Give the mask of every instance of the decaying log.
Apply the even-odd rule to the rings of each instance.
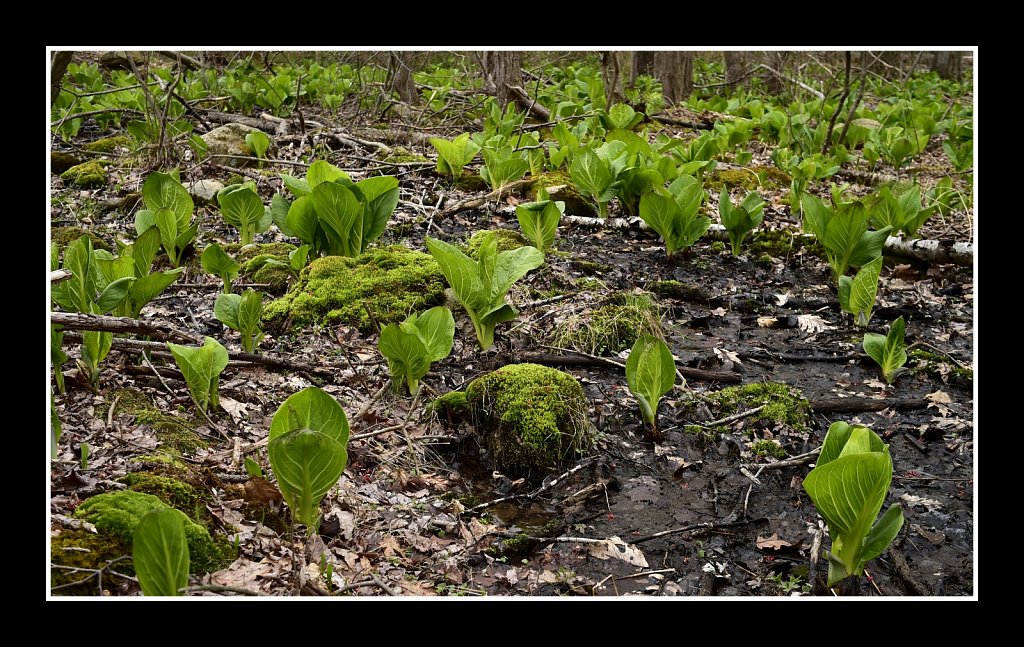
[[[926,408],[930,402],[924,399],[877,399],[855,398],[840,398],[810,401],[810,408],[817,414],[854,413],[879,411],[889,408],[893,408],[900,411]]]
[[[510,183],[506,185],[498,191],[493,191],[483,196],[463,200],[443,210],[436,215],[439,220],[465,210],[479,208],[484,206],[489,202],[498,200],[503,196],[507,196],[533,184],[534,179],[522,179]]]
[[[78,313],[50,312],[50,320],[52,324],[58,324],[69,330],[86,330],[103,331],[117,333],[135,333],[178,343],[195,344],[202,344],[202,339],[162,322],[149,321],[145,322],[130,318]]]
[[[972,266],[974,246],[970,243],[919,239],[906,239],[889,236],[885,245],[885,254],[893,256],[907,258],[927,263],[950,264],[961,266]],[[566,215],[561,218],[561,223],[581,226],[620,229],[649,230],[649,226],[640,218],[600,218]],[[729,241],[728,232],[722,225],[712,224],[707,233],[707,237],[713,240]],[[796,233],[797,237],[814,238],[809,234]],[[761,229],[756,229],[751,232],[751,236],[755,236]]]
[[[341,369],[328,366],[314,366],[278,357],[240,352],[229,352],[229,362],[228,367],[242,367],[252,365],[258,365],[327,376],[337,375]],[[146,351],[170,355],[168,347],[162,342],[115,337],[112,341],[111,349],[123,352],[130,352],[141,353]],[[77,333],[66,333],[64,340],[69,343],[77,343],[81,342],[81,336]],[[202,342],[188,342],[197,344]]]
[[[516,98],[518,104],[531,112],[543,121],[547,121],[551,119],[550,111],[534,99],[530,97],[526,91],[521,87],[513,85],[508,88]]]

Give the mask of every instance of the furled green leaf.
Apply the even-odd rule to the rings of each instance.
[[[510,183],[523,177],[529,169],[529,163],[520,157],[512,157],[504,160],[490,159],[481,169],[480,174],[489,184],[493,191],[499,191]],[[486,161],[488,157],[486,148],[484,149]]]
[[[270,144],[270,141],[266,134],[261,131],[257,130],[248,133],[245,137],[246,144],[250,146],[257,157],[263,159],[265,156]]]
[[[405,330],[397,324],[388,324],[382,328],[378,345],[379,350],[387,359],[390,372],[396,385],[404,381],[408,388],[410,393],[415,393],[420,379],[428,372],[431,363],[424,342],[416,332]]]
[[[429,141],[438,152],[437,165],[437,172],[450,176],[457,181],[460,177],[464,166],[472,161],[481,148],[470,139],[470,133],[462,133],[450,141],[440,138],[430,138]]]
[[[176,268],[171,270],[153,273],[134,280],[129,288],[126,303],[127,307],[126,316],[137,319],[141,313],[142,308],[165,290],[170,285],[180,277],[185,268]]]
[[[312,195],[305,195],[296,199],[290,206],[287,217],[287,227],[297,237],[303,241],[309,243],[313,249],[319,252],[326,243],[326,235],[321,228],[317,213],[314,207]]]
[[[875,523],[892,479],[892,462],[887,447],[875,433],[866,427],[837,422],[832,425],[827,433],[817,465],[804,479],[803,486],[828,525],[832,541],[828,583],[829,587],[850,575],[859,575],[867,561],[881,554],[902,525],[902,511],[896,505]]]
[[[317,160],[311,164],[307,172],[306,180],[311,191],[321,184],[327,182],[333,182],[339,179],[350,180],[350,176],[339,168],[323,160]]]
[[[451,286],[457,298],[464,307],[472,320],[481,347],[484,351],[492,345],[496,324],[513,319],[517,314],[514,308],[505,303],[505,296],[511,285],[530,271],[543,264],[544,256],[541,250],[528,246],[497,253],[495,233],[484,236],[476,262],[460,250],[445,242],[427,237],[425,243]]]
[[[899,504],[892,504],[872,527],[865,539],[861,557],[863,564],[881,555],[892,541],[899,534],[904,522],[903,512]]]
[[[289,263],[291,268],[297,272],[306,266],[310,249],[310,245],[304,244],[288,253]]]
[[[50,342],[51,356],[51,365],[53,369],[58,392],[63,394],[65,392],[64,377],[62,370],[62,366],[69,358],[67,354],[63,351],[63,331],[61,326],[57,325],[51,325]]]
[[[131,255],[135,268],[135,276],[141,278],[150,274],[153,261],[159,249],[161,242],[159,230],[151,227],[137,236],[131,247]]]
[[[843,310],[854,315],[856,325],[863,327],[867,326],[871,316],[877,293],[877,287],[882,265],[882,258],[878,257],[873,261],[863,266],[857,273],[853,279],[845,276],[840,277],[839,294],[840,304]]]
[[[216,299],[214,310],[215,317],[230,328],[240,333],[242,338],[242,344],[244,351],[252,353],[264,334],[260,329],[262,310],[262,294],[252,289],[248,289],[242,295],[221,293]]]
[[[671,390],[675,382],[676,376],[674,359],[665,342],[649,335],[643,335],[635,343],[627,359],[625,371],[629,388],[639,403],[644,421],[649,425],[656,427],[657,408],[661,397]]]
[[[258,477],[262,478],[264,475],[259,463],[249,457],[245,457],[244,462],[244,467],[248,475],[252,478]]]
[[[324,182],[315,187],[311,195],[314,208],[320,224],[331,243],[331,254],[353,257],[360,253],[359,242],[363,240],[365,225],[363,218],[364,206],[349,188],[333,182]]]
[[[54,301],[63,308],[70,311],[85,313],[90,312],[90,307],[96,297],[95,272],[92,266],[94,256],[91,241],[88,236],[84,235],[67,246],[64,255],[63,268],[71,272],[72,276],[53,289],[51,294]]]
[[[114,309],[128,297],[129,289],[136,280],[134,277],[123,277],[114,280],[107,285],[100,294],[96,302],[98,309],[101,313],[109,312]]]
[[[293,430],[310,429],[326,435],[343,445],[347,445],[349,432],[349,427],[345,413],[333,396],[316,387],[307,387],[286,399],[278,409],[272,419],[269,434],[270,441]]]
[[[243,185],[232,185],[220,191],[217,197],[222,214],[226,222],[239,230],[242,245],[252,244],[255,233],[266,231],[271,224],[272,216],[266,212],[261,199],[254,191]]]
[[[311,193],[312,189],[307,179],[297,178],[288,174],[282,173],[280,176],[286,188],[297,198],[309,195]]]
[[[671,257],[676,251],[691,246],[704,235],[710,226],[710,219],[704,216],[696,216],[705,196],[702,185],[689,176],[681,176],[666,190],[659,187],[653,192],[645,194],[640,201],[640,217],[665,240],[667,255]]]
[[[204,250],[201,256],[201,263],[204,270],[209,273],[221,278],[223,282],[223,293],[228,293],[231,289],[231,283],[238,276],[240,269],[240,265],[233,259],[216,243],[210,243]]]
[[[454,318],[449,308],[442,306],[438,306],[428,310],[417,317],[411,315],[405,322],[413,323],[418,330],[430,362],[438,361],[448,356],[452,350],[455,330]]]
[[[205,413],[211,405],[214,409],[219,406],[218,390],[220,373],[228,364],[228,352],[221,344],[211,337],[205,337],[202,347],[188,347],[168,342],[167,345],[186,380],[190,394],[197,407]]]
[[[905,332],[905,323],[901,315],[892,325],[887,335],[883,335],[876,333],[865,333],[863,347],[866,353],[880,365],[884,378],[890,384],[894,381],[907,359],[906,347],[904,338]]]
[[[309,387],[289,397],[278,409],[271,421],[268,449],[269,457],[280,489],[296,520],[314,529],[319,501],[337,482],[346,467],[349,428],[344,411],[334,398],[317,387]]]
[[[581,150],[574,155],[570,168],[570,177],[582,193],[592,197],[600,206],[604,205],[615,197],[617,188],[614,183],[614,179],[608,164],[591,149],[587,148]],[[606,211],[602,208],[602,214]]]
[[[361,180],[356,185],[363,193],[364,210],[363,214],[364,224],[359,242],[359,253],[365,251],[367,244],[379,238],[385,229],[388,221],[397,206],[399,199],[398,179],[393,176],[378,176]]]
[[[51,392],[50,403],[50,436],[51,460],[55,460],[59,454],[58,443],[62,433],[62,429],[60,419],[56,409],[53,395]],[[57,373],[60,373],[59,366],[55,366]]]
[[[173,508],[164,508],[149,512],[141,519],[135,529],[132,544],[132,561],[144,596],[181,596],[180,590],[187,586],[190,560],[188,545],[185,535],[183,513]]]
[[[556,204],[550,200],[542,200],[534,202],[522,203],[516,206],[516,215],[521,229],[528,239],[532,242],[534,247],[542,251],[547,250],[553,242],[561,214]]]
[[[319,501],[337,483],[347,463],[347,450],[341,443],[323,434],[310,429],[298,429],[272,439],[268,445],[268,454],[282,495],[289,506],[295,519],[304,524],[313,532],[317,522]]]
[[[288,215],[291,204],[281,193],[275,193],[271,201],[271,217],[273,221],[285,236],[297,236],[287,224]]]
[[[733,207],[727,187],[723,186],[719,201],[719,212],[722,224],[726,228],[729,235],[733,255],[738,256],[743,239],[748,233],[761,224],[763,217],[763,201],[757,192],[750,192],[744,199],[739,207]]]
[[[177,179],[171,175],[158,172],[151,172],[143,185],[143,199],[147,209],[151,211],[156,215],[160,210],[165,209],[174,217],[174,231],[183,230],[188,226],[194,208],[194,204],[190,195]]]

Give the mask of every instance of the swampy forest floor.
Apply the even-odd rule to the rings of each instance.
[[[895,470],[887,503],[900,503],[907,521],[898,538],[861,579],[838,593],[862,596],[973,596],[975,563],[974,284],[972,266],[887,256],[870,330],[881,332],[902,315],[912,353],[905,373],[889,386],[861,347],[863,332],[840,310],[828,264],[803,239],[785,198],[788,184],[758,187],[767,202],[764,223],[737,258],[710,235],[670,261],[657,234],[633,221],[623,228],[583,219],[563,219],[545,264],[519,282],[508,295],[521,315],[498,329],[495,347],[481,353],[468,318],[455,302],[456,335],[453,352],[433,366],[418,397],[394,393],[374,334],[346,326],[311,325],[263,339],[258,352],[284,365],[232,360],[220,378],[221,407],[208,421],[197,414],[169,353],[153,352],[149,361],[116,338],[95,391],[74,366],[81,346],[67,333],[66,392],[54,398],[63,433],[50,468],[51,595],[139,595],[130,571],[129,549],[108,546],[98,571],[77,568],[73,556],[87,549],[75,508],[92,495],[131,488],[158,494],[206,526],[226,556],[215,570],[191,576],[189,595],[360,596],[832,596],[824,584],[826,563],[814,556],[831,543],[802,484],[830,423],[839,420],[871,426],[889,445]],[[422,135],[451,137],[466,128],[439,125],[398,138],[404,118],[394,114],[376,132],[345,117],[307,112],[323,129],[278,137],[277,159],[308,163],[310,150],[359,178],[382,171],[399,177],[401,200],[378,244],[425,250],[425,235],[459,243],[479,229],[518,229],[513,204],[530,199],[521,192],[454,209],[489,192],[456,188],[434,169],[434,151]],[[507,363],[541,363],[568,371],[583,384],[597,441],[593,448],[555,473],[511,477],[492,470],[473,430],[424,410],[429,401]],[[351,422],[348,467],[321,504],[322,524],[311,537],[294,531],[274,486],[266,451],[269,420],[286,397],[309,385],[320,386],[339,401]],[[595,308],[647,294],[683,376],[659,408],[663,443],[648,442],[621,365],[627,352],[558,343],[556,328],[591,324]],[[126,147],[116,147],[102,187],[82,190],[52,175],[51,231],[80,226],[113,248],[115,237],[132,238],[138,192],[149,168]],[[220,280],[204,272],[189,249],[183,276],[143,310],[141,319],[221,341],[234,353],[240,339],[213,316]],[[724,388],[764,383],[785,384],[793,397],[770,391],[766,399],[799,414],[801,397],[808,402],[804,421],[764,419],[750,400],[720,410],[712,397]],[[973,240],[973,212],[953,212],[926,222],[920,237],[952,242]],[[198,246],[238,241],[214,207],[197,202]],[[283,188],[278,173],[304,174],[303,168],[271,163],[243,169],[266,203]],[[180,176],[186,186],[206,178],[226,183],[234,168],[185,162]],[[914,176],[926,187],[946,172],[936,143],[918,161]],[[73,153],[101,134],[87,122],[71,146],[57,141],[53,147]],[[748,168],[772,166],[765,148],[754,141]],[[429,161],[394,162],[382,150],[400,147]],[[693,129],[655,122],[650,127],[686,139]],[[271,481],[248,478],[242,461],[249,456]],[[754,453],[764,440],[775,441],[777,457]],[[289,240],[273,226],[256,243]],[[852,192],[868,190],[864,178],[848,176]],[[714,215],[719,187],[711,188],[707,210]],[[267,301],[283,293],[261,283]]]

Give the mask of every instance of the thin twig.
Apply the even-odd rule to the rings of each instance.
[[[202,584],[185,587],[178,590],[185,593],[203,591],[230,593],[235,593],[246,596],[265,596],[265,593],[239,587],[214,584]]]
[[[692,423],[705,428],[709,428],[727,424],[743,418],[751,416],[761,411],[767,405],[761,405],[751,409],[734,414],[721,419],[706,423]]]
[[[717,523],[709,522],[699,523],[660,532],[650,535],[634,539],[630,539],[625,543],[636,544],[674,534],[696,530],[712,530],[722,528],[734,527],[767,521],[767,518],[762,518],[742,520],[741,521]]]

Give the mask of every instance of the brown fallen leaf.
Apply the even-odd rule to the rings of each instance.
[[[777,532],[774,532],[770,538],[764,538],[759,535],[756,539],[756,545],[758,549],[765,550],[778,550],[794,545],[790,542],[779,539]]]
[[[280,506],[283,502],[283,496],[275,486],[265,479],[257,476],[258,477],[251,477],[244,485],[246,500],[254,503],[258,503],[265,506],[273,507]]]

